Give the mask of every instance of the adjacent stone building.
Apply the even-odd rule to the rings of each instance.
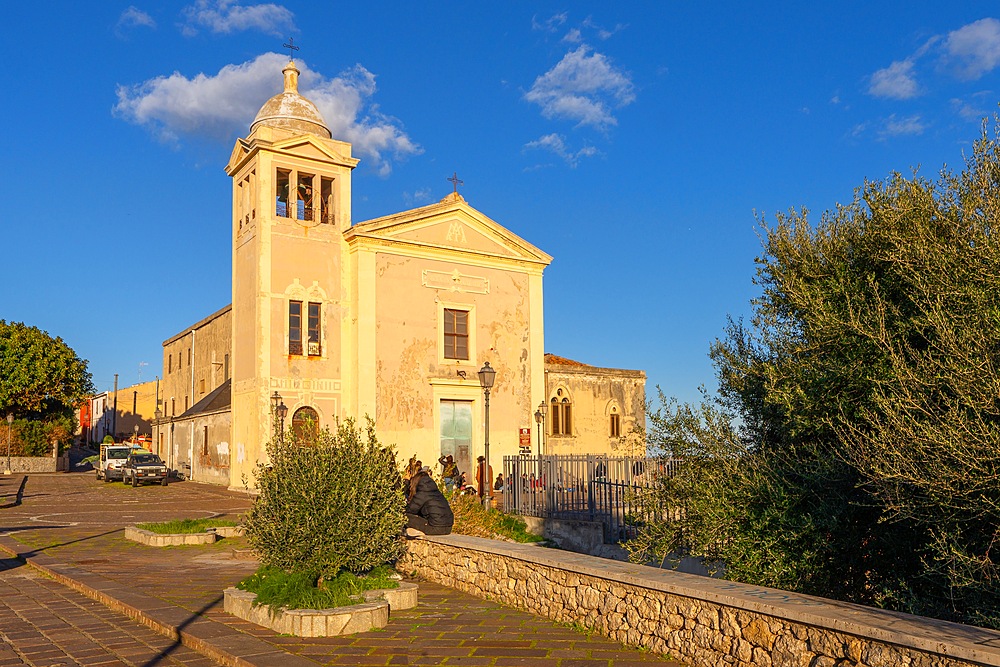
[[[358,163],[348,143],[333,139],[316,107],[297,92],[298,69],[290,62],[284,70],[284,91],[263,104],[246,138],[237,140],[226,170],[233,180],[232,254],[233,303],[164,342],[162,413],[154,440],[171,467],[186,470],[194,479],[240,486],[266,456],[264,445],[275,427],[275,403],[287,407],[286,427],[334,426],[338,420],[372,418],[382,442],[395,444],[401,457],[415,455],[429,465],[449,453],[468,471],[485,447],[485,404],[477,373],[487,362],[497,373],[490,399],[490,459],[518,453],[523,432],[534,434],[539,406],[554,406],[546,419],[552,447],[564,451],[611,451],[613,418],[621,431],[642,422],[643,373],[549,364],[545,360],[542,275],[551,257],[469,205],[456,190],[435,204],[360,223],[351,221],[351,172]]]

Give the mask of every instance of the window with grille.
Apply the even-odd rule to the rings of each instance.
[[[610,424],[609,433],[610,437],[620,437],[621,435],[620,415],[616,412],[612,412],[610,415]]]

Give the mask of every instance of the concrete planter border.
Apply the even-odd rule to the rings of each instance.
[[[188,533],[176,534],[161,534],[133,527],[125,527],[125,538],[149,546],[168,546],[202,544],[213,544],[220,536],[215,532]]]
[[[241,537],[245,535],[245,530],[243,526],[238,525],[236,526],[220,526],[207,529],[210,532],[214,532],[219,538],[228,538]]]
[[[401,581],[399,588],[368,591],[364,593],[367,602],[340,608],[326,609],[273,610],[267,605],[253,605],[257,594],[230,587],[224,590],[224,610],[237,617],[280,633],[303,637],[326,637],[343,635],[383,628],[388,622],[390,609],[407,609],[416,605],[417,595],[417,585]]]

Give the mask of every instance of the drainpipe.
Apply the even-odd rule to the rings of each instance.
[[[192,354],[190,367],[191,377],[191,388],[190,392],[191,398],[191,408],[195,403],[195,372],[194,372],[196,360],[195,347],[195,330],[191,329],[191,350]],[[193,416],[190,420],[189,460],[190,470],[190,478],[193,482],[194,472],[194,446],[195,426]]]

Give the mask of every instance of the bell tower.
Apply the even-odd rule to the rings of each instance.
[[[244,478],[252,488],[254,465],[267,459],[265,445],[281,424],[271,398],[287,406],[284,426],[331,427],[343,414],[343,339],[341,319],[345,286],[343,232],[351,227],[351,172],[359,161],[351,156],[351,144],[334,139],[315,105],[297,92],[299,71],[292,60],[283,70],[284,90],[265,102],[251,125],[248,138],[238,139],[226,169],[233,182],[232,217],[232,441],[230,445],[230,486],[242,488]]]

